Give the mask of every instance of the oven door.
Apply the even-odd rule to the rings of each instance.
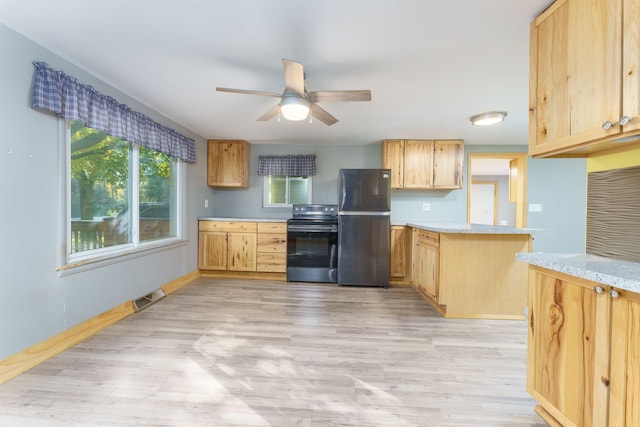
[[[320,282],[337,283],[337,222],[330,221],[290,220],[287,227],[287,281]]]

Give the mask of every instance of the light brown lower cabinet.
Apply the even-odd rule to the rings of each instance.
[[[439,233],[416,229],[414,228],[412,234],[413,247],[412,258],[412,282],[419,292],[423,293],[432,300],[433,303],[439,304],[438,298],[440,285],[438,276],[439,270]]]
[[[257,229],[257,271],[268,272],[275,272],[286,273],[286,246],[287,242],[286,227],[286,223],[264,222],[259,222]]]
[[[536,411],[548,424],[556,426],[597,427],[640,427],[640,325],[640,295],[538,267],[531,266],[529,296],[529,332],[527,390],[539,402]]]
[[[199,245],[198,264],[200,270],[218,274],[225,272],[258,273],[275,273],[279,274],[286,273],[286,222],[225,221],[215,220],[199,220]],[[253,274],[251,277],[260,277]],[[278,278],[273,275],[269,278]]]
[[[256,222],[199,221],[199,268],[205,270],[252,271],[256,271],[256,236],[257,226]]]

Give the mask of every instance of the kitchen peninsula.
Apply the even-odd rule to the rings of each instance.
[[[502,319],[524,319],[527,300],[528,273],[526,266],[516,261],[516,253],[530,252],[533,234],[542,230],[501,226],[447,223],[408,223],[411,230],[411,284],[443,317]]]

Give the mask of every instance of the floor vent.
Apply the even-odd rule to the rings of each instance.
[[[158,289],[147,295],[133,301],[134,311],[138,312],[161,300],[167,296],[162,289]]]

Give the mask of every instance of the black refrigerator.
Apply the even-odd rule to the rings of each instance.
[[[338,258],[337,281],[339,285],[350,286],[367,286],[388,287],[390,278],[390,169],[341,169],[339,173],[338,198]]]

